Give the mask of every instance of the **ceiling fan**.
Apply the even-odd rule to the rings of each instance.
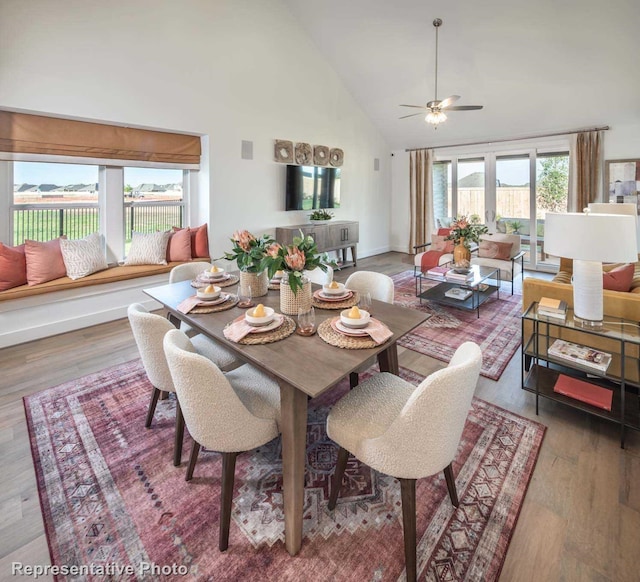
[[[444,110],[449,111],[481,110],[484,106],[474,105],[468,105],[452,106],[461,97],[455,94],[439,101],[437,97],[438,89],[438,30],[444,21],[438,18],[433,21],[436,32],[435,65],[435,95],[434,100],[427,102],[426,105],[411,105],[401,104],[400,106],[405,107],[418,108],[424,111],[400,117],[400,119],[421,115],[426,111],[425,122],[433,124],[435,129],[437,129],[438,124],[445,121],[447,117]]]

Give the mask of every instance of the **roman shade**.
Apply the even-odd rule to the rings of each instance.
[[[122,160],[198,165],[200,161],[201,147],[199,136],[141,129],[5,111],[0,111],[0,151],[21,154],[36,154]]]

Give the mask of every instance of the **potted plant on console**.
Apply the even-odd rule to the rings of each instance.
[[[470,219],[464,216],[460,216],[451,224],[451,231],[446,240],[453,240],[455,245],[453,252],[453,258],[454,266],[460,268],[467,268],[470,266],[471,252],[470,247],[471,243],[478,243],[481,235],[488,232],[488,226],[479,223],[479,217],[475,216]]]
[[[269,278],[273,277],[276,271],[283,270],[284,274],[280,286],[280,309],[282,313],[290,315],[297,315],[299,309],[309,309],[312,303],[311,282],[303,273],[305,269],[310,270],[320,267],[326,273],[328,266],[334,264],[326,254],[318,254],[316,243],[310,235],[305,236],[300,230],[301,237],[293,237],[293,244],[285,248],[275,241],[266,248],[266,253],[261,262],[261,269],[268,271]]]
[[[317,224],[322,224],[326,223],[333,218],[334,214],[330,212],[325,209],[315,209],[309,216],[310,221]]]
[[[245,290],[250,286],[252,297],[265,296],[268,292],[268,277],[262,262],[266,255],[266,249],[275,242],[273,238],[266,234],[259,239],[246,230],[238,230],[233,233],[231,240],[233,247],[231,252],[226,252],[224,256],[227,260],[236,261],[240,272],[240,288]]]

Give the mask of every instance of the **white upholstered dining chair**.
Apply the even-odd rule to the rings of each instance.
[[[201,261],[194,261],[192,262],[184,263],[172,268],[169,274],[169,284],[175,283],[188,280],[190,281],[195,279],[199,274],[212,267],[209,262]],[[187,324],[168,314],[168,319],[177,327],[188,335],[190,336],[194,335],[198,332]]]
[[[357,271],[349,276],[345,283],[345,288],[361,292],[369,292],[372,299],[388,303],[393,303],[394,299],[394,284],[392,278],[382,273],[367,271]],[[369,367],[375,363],[373,357],[357,370],[350,374],[350,383],[351,389],[359,383],[359,374],[365,372]]]
[[[452,467],[479,375],[482,358],[480,348],[472,342],[466,342],[457,349],[448,366],[430,375],[417,387],[390,373],[380,373],[366,380],[348,393],[334,405],[327,418],[327,434],[340,448],[328,506],[331,511],[335,508],[349,453],[376,470],[396,478],[400,481],[401,488],[407,581],[416,581],[416,480],[444,471],[451,502],[456,508],[459,504]]]
[[[161,392],[176,392],[163,350],[163,341],[165,334],[175,328],[167,319],[159,315],[151,313],[141,304],[136,303],[129,306],[127,314],[136,344],[144,367],[150,382],[154,386],[145,423],[145,428],[150,428],[159,396]],[[242,363],[230,352],[202,335],[198,335],[191,339],[194,348],[197,352],[214,362],[221,368],[227,370],[238,366]],[[176,425],[174,455],[174,465],[178,466],[181,462],[181,456],[184,428],[184,424],[179,399],[176,403]]]
[[[303,272],[304,276],[308,277],[311,282],[316,284],[323,285],[327,284],[333,280],[333,269],[331,266],[327,266],[327,272],[323,271],[319,266],[311,270],[306,270]]]
[[[191,480],[201,446],[222,453],[222,464],[223,468],[219,532],[219,550],[227,550],[229,533],[236,458],[238,453],[253,449],[266,443],[278,436],[280,421],[280,393],[278,384],[252,366],[245,365],[225,374],[210,360],[194,352],[190,340],[184,333],[174,329],[166,334],[164,341],[164,349],[186,425],[193,440],[193,444],[186,479]]]

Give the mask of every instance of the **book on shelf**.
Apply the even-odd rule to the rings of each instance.
[[[472,291],[468,289],[464,289],[455,287],[446,291],[444,294],[447,297],[459,300],[464,300],[472,295]]]
[[[449,267],[443,266],[437,266],[429,269],[427,272],[428,275],[443,277],[447,274],[450,269]]]
[[[611,411],[612,407],[613,390],[609,389],[581,380],[562,374],[560,374],[554,386],[554,392],[567,396],[608,411]]]
[[[567,305],[566,301],[562,300],[548,298],[546,297],[542,297],[539,302],[537,308],[538,314],[546,315],[553,314],[565,314],[567,309]]]
[[[538,309],[537,314],[538,316],[542,316],[548,319],[557,321],[562,322],[566,322],[566,313],[562,313],[548,312]]]
[[[612,358],[611,354],[586,346],[576,344],[559,339],[556,339],[549,347],[548,354],[556,358],[573,363],[604,373],[608,368]]]

